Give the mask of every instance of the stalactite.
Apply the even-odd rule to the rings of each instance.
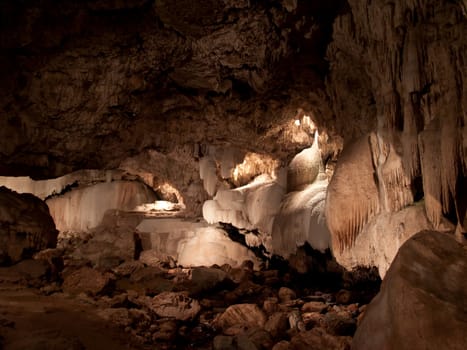
[[[436,125],[420,134],[419,138],[420,148],[420,155],[423,177],[423,185],[425,197],[425,206],[429,220],[437,227],[440,222],[442,209],[441,200],[442,195],[441,186],[441,177],[440,162],[439,162],[441,155],[437,144],[438,138]]]
[[[355,240],[363,225],[367,222],[369,218],[375,215],[379,212],[380,208],[378,187],[375,182],[375,176],[372,153],[370,146],[369,136],[367,135],[344,148],[334,174],[328,187],[328,191],[326,201],[326,219],[331,233],[333,249],[341,251],[351,246]]]

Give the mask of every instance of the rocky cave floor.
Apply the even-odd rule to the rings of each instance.
[[[86,261],[74,258],[70,252],[80,244],[80,239],[61,238],[61,248],[42,251],[33,259],[25,260],[13,266],[0,268],[0,348],[7,349],[273,349],[350,349],[351,340],[366,306],[379,290],[380,282],[373,270],[343,272],[323,255],[315,252],[298,260],[302,269],[279,259],[270,259],[262,270],[255,271],[251,261],[246,261],[236,268],[227,265],[219,266],[184,268],[170,260],[150,267],[137,260],[125,262],[113,268],[93,267]]]

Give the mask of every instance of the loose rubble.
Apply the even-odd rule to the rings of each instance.
[[[376,279],[365,286],[366,294],[361,292],[362,274],[353,279],[347,274],[332,274],[327,284],[311,272],[303,274],[284,263],[269,262],[269,268],[254,271],[252,261],[246,261],[236,269],[228,265],[186,268],[160,262],[159,266],[149,266],[139,261],[127,261],[115,267],[90,266],[84,261],[67,256],[63,264],[54,264],[58,250],[50,250],[36,255],[36,260],[27,260],[11,267],[0,268],[0,282],[3,288],[32,289],[38,296],[58,300],[67,300],[81,307],[91,307],[87,311],[89,316],[120,330],[133,349],[350,349],[351,340],[365,307],[378,290],[380,284]],[[12,326],[12,320],[7,317],[0,319],[0,331]],[[73,348],[82,348],[81,339],[76,339],[76,344]],[[8,337],[4,339],[4,348],[9,349]]]

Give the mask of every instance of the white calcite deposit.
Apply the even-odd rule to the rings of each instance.
[[[101,183],[71,191],[59,196],[51,198],[46,201],[47,205],[59,231],[84,231],[89,230],[99,225],[106,211],[110,209],[115,209],[127,211],[133,210],[135,207],[144,203],[154,202],[156,199],[154,192],[148,187],[140,182],[126,181],[113,181],[115,182]]]

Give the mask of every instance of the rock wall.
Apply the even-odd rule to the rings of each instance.
[[[186,147],[194,153],[208,145],[232,145],[266,153],[277,153],[283,159],[309,143],[307,136],[292,134],[294,120],[301,112],[323,121],[333,119],[323,89],[323,75],[326,65],[323,55],[333,19],[341,1],[334,1],[330,4],[300,2],[295,6],[289,6],[288,2],[212,1],[205,3],[189,1],[111,1],[89,0],[78,3],[44,1],[39,5],[32,1],[21,2],[7,0],[0,3],[0,71],[0,86],[5,93],[0,96],[1,131],[0,138],[0,173],[7,175],[27,175],[44,178],[56,177],[80,169],[116,168],[124,160],[147,150],[155,150],[165,155]]]
[[[56,230],[54,222],[45,203],[38,198],[30,194],[19,194],[2,186],[0,189],[0,264],[13,263],[17,262],[24,258],[29,258],[36,252],[46,248],[54,248],[57,242],[58,231]]]
[[[364,224],[379,213],[384,216],[398,211],[423,197],[427,218],[434,227],[440,228],[444,216],[456,225],[458,234],[466,231],[466,205],[465,188],[467,176],[466,114],[467,89],[465,84],[467,71],[465,67],[467,40],[467,15],[465,2],[435,1],[365,1],[349,0],[347,7],[334,22],[333,39],[327,51],[331,64],[326,86],[337,121],[336,125],[346,134],[344,148],[348,150],[339,161],[328,193],[327,216],[336,219],[330,226],[335,249],[340,250],[351,248]],[[368,135],[365,140],[366,156],[352,148],[350,140]],[[355,209],[348,212],[343,211],[344,203]],[[356,180],[361,175],[367,178],[356,186]],[[371,183],[371,190],[366,190]]]
[[[457,226],[458,237],[466,230],[467,151],[466,82],[467,11],[465,1],[414,0],[252,1],[111,1],[89,0],[77,3],[46,0],[41,2],[5,0],[0,5],[0,109],[0,174],[52,178],[80,169],[123,169],[142,178],[148,185],[182,201],[191,215],[199,215],[204,201],[220,190],[246,185],[252,178],[236,179],[226,177],[245,154],[265,154],[284,167],[298,152],[312,145],[314,124],[319,127],[321,155],[329,174],[341,148],[345,147],[328,195],[326,214],[329,220],[334,249],[341,251],[352,246],[364,225],[375,216],[396,213],[422,198],[430,224],[438,228],[444,216]],[[311,181],[291,171],[291,182]],[[364,155],[351,145],[357,140],[364,145]],[[209,153],[212,146],[220,152]]]

